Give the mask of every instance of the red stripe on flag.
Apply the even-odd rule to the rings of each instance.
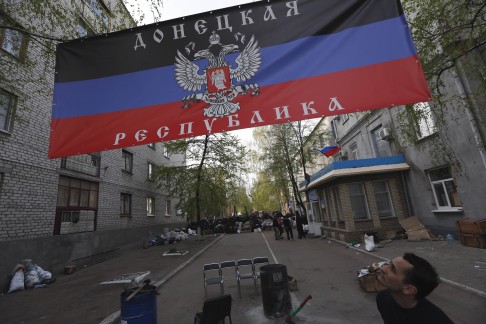
[[[260,88],[260,96],[252,97],[248,94],[242,97],[237,98],[241,108],[236,114],[222,118],[208,118],[203,116],[203,109],[209,105],[201,102],[185,109],[181,108],[182,102],[178,102],[111,113],[64,119],[53,119],[51,127],[50,158],[114,149],[188,137],[186,125],[185,134],[181,134],[181,124],[192,123],[191,137],[208,133],[207,127],[212,126],[211,133],[215,133],[239,129],[306,119],[375,109],[430,100],[430,94],[418,59],[414,56],[409,58],[288,82]],[[168,135],[161,139],[157,133],[163,125],[169,128]],[[116,134],[126,135],[115,145]],[[333,105],[333,100],[337,100],[343,109],[339,109]],[[288,119],[284,113],[285,109],[289,113]]]

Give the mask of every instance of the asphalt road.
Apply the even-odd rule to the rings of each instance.
[[[350,249],[346,249],[343,245],[319,239],[312,239],[289,241],[274,241],[271,232],[262,233],[244,233],[237,235],[226,235],[169,281],[161,287],[158,302],[158,323],[192,323],[195,312],[202,309],[204,298],[202,278],[202,266],[206,263],[260,256],[268,256],[272,262],[287,265],[288,274],[297,279],[299,290],[291,294],[294,310],[309,293],[313,297],[293,321],[297,323],[382,323],[381,317],[376,307],[374,293],[367,293],[359,288],[356,271],[362,267],[378,260],[366,254]],[[443,309],[455,323],[482,323],[486,317],[486,299],[443,284],[432,293],[429,299]],[[277,323],[285,323],[284,319],[280,320],[269,320],[263,314],[263,310],[260,285],[256,291],[251,280],[242,281],[242,299],[239,298],[236,283],[228,281],[225,285],[225,293],[231,293],[233,298],[232,318],[234,324]],[[219,296],[218,285],[208,286],[209,297]]]

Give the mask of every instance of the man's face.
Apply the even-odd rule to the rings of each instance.
[[[409,262],[405,260],[401,257],[397,257],[389,262],[389,263],[382,266],[378,279],[381,283],[391,291],[396,292],[404,292],[408,285],[404,284],[404,280],[406,276],[406,272],[413,267]]]

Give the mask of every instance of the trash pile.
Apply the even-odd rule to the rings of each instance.
[[[51,272],[45,270],[36,264],[30,259],[25,259],[15,266],[11,274],[12,276],[10,287],[8,293],[12,293],[17,291],[34,288],[41,288],[45,287],[49,284],[54,283],[56,279],[52,276]]]
[[[377,292],[385,289],[385,287],[381,284],[377,278],[381,267],[387,263],[385,262],[380,262],[378,263],[374,263],[371,265],[361,269],[358,272],[358,277],[359,283],[361,288],[367,292]]]
[[[197,233],[189,228],[187,233],[182,230],[178,229],[170,230],[168,228],[164,228],[163,233],[150,239],[148,242],[148,246],[156,246],[169,244],[173,244],[178,242],[183,241],[188,239],[190,235],[197,235]]]

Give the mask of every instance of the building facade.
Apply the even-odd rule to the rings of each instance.
[[[323,220],[322,233],[347,241],[361,237],[366,232],[378,232],[382,238],[389,231],[400,229],[399,220],[416,215],[424,225],[436,235],[452,234],[458,239],[456,222],[463,217],[481,219],[485,217],[483,210],[486,188],[483,180],[486,176],[485,141],[485,82],[486,56],[484,47],[465,57],[453,74],[444,74],[442,91],[447,94],[442,100],[336,116],[332,118],[331,125],[334,141],[342,150],[333,156],[334,162],[312,175],[310,186],[300,188],[307,193],[311,213],[318,214]],[[393,170],[389,160],[402,159],[403,169]],[[475,70],[465,68],[467,60],[474,60]],[[375,168],[369,168],[370,162]]]
[[[0,169],[0,252],[1,259],[0,272],[4,278],[19,261],[30,257],[44,268],[56,271],[77,260],[85,264],[89,263],[92,255],[109,254],[128,244],[139,244],[151,232],[161,232],[164,227],[179,226],[187,220],[176,210],[177,200],[168,196],[153,178],[155,165],[180,165],[185,163],[185,156],[171,153],[160,143],[81,155],[51,160],[47,158],[54,77],[55,45],[59,39],[65,40],[110,32],[135,26],[134,22],[121,0],[64,0],[39,6],[39,0],[25,1],[2,1],[0,8],[0,25],[12,28],[0,28]]]

